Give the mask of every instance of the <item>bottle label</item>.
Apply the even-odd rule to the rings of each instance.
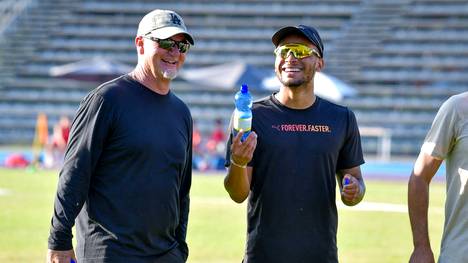
[[[234,119],[233,128],[238,131],[242,129],[245,133],[246,132],[251,130],[252,117],[250,117],[244,118],[236,116],[238,114],[235,114]]]

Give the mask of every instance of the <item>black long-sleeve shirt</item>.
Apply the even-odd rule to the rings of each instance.
[[[165,95],[157,94],[127,76],[123,76],[97,88],[85,97],[80,106],[72,125],[70,140],[65,156],[65,162],[60,174],[49,240],[49,248],[56,250],[67,250],[72,248],[72,228],[77,216],[77,245],[76,252],[80,262],[150,262],[173,249],[179,249],[185,259],[189,252],[185,241],[189,209],[189,192],[191,184],[192,136],[192,118],[186,105],[171,92]]]

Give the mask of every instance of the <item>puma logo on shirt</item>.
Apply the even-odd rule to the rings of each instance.
[[[282,124],[278,125],[272,125],[272,128],[277,130],[281,132],[314,132],[325,133],[329,133],[331,132],[331,128],[327,125],[313,124]]]

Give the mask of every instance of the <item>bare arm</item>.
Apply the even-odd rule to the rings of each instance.
[[[349,206],[353,206],[359,203],[363,198],[365,194],[365,189],[366,191],[364,180],[362,176],[360,166],[357,166],[352,168],[339,170],[337,174],[338,181],[341,192],[341,199],[344,204]],[[345,184],[346,181],[349,181],[349,183]]]
[[[225,188],[228,192],[232,200],[238,203],[242,203],[249,195],[251,179],[252,175],[252,168],[250,167],[242,168],[231,163],[230,167],[228,169],[228,173],[224,181]]]
[[[424,153],[420,153],[415,163],[414,168],[408,183],[408,204],[409,214],[413,236],[414,249],[409,262],[415,263],[420,262],[435,262],[433,253],[430,244],[428,232],[428,216],[429,194],[429,184],[443,161]]]
[[[238,203],[242,203],[248,196],[250,191],[250,186],[252,175],[252,167],[247,167],[247,165],[253,157],[253,153],[255,149],[257,141],[257,136],[255,132],[251,132],[245,141],[241,143],[240,139],[244,133],[241,131],[233,138],[231,146],[231,159],[227,174],[224,181],[224,185],[232,200]]]

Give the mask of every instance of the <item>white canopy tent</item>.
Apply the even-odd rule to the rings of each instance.
[[[182,70],[180,76],[187,81],[199,85],[222,89],[234,89],[242,84],[246,84],[250,87],[256,89],[278,90],[281,84],[272,71],[258,68],[258,67],[238,61],[234,61],[228,63],[206,67]],[[356,95],[357,91],[354,88],[342,81],[336,78],[321,72],[317,72],[314,79],[315,93],[319,96],[332,101],[337,102],[341,101],[343,97]]]

